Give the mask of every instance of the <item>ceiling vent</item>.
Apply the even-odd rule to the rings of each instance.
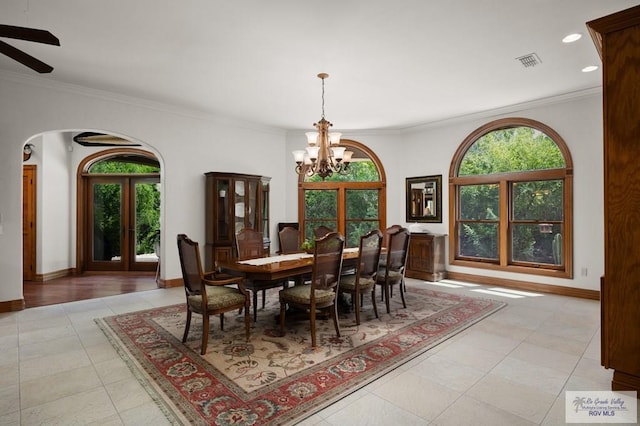
[[[517,58],[525,68],[537,66],[538,65],[542,62],[536,53],[531,53]]]

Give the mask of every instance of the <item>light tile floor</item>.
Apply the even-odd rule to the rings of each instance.
[[[480,286],[448,280],[433,284],[408,278],[408,288],[415,286],[507,301],[509,306],[300,423],[306,425],[534,425],[565,425],[565,390],[609,390],[612,373],[600,366],[600,332],[599,303],[595,301]],[[94,323],[93,318],[184,302],[183,288],[153,290],[104,298],[29,309],[19,312],[0,314],[0,425],[165,425],[167,421]]]

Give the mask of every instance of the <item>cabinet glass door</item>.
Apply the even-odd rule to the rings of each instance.
[[[235,203],[234,208],[234,234],[236,234],[242,230],[245,226],[245,202],[246,198],[245,189],[245,180],[235,180],[234,189],[234,199]]]
[[[230,192],[230,181],[227,179],[218,179],[216,189],[216,203],[217,235],[217,239],[223,241],[230,241],[230,219],[228,214],[230,199],[232,195]]]
[[[269,225],[269,182],[262,181],[261,185],[262,197],[261,213],[262,227],[264,237],[268,239],[270,238]]]
[[[259,230],[258,224],[256,220],[257,216],[257,211],[258,189],[258,182],[254,180],[248,181],[249,187],[247,202],[247,217],[246,226],[252,229]]]

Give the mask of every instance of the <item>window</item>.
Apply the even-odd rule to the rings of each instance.
[[[354,152],[349,174],[345,175],[335,174],[323,181],[319,176],[308,177],[301,175],[299,179],[299,210],[301,214],[299,220],[304,231],[304,239],[313,240],[313,230],[323,225],[344,234],[347,247],[357,247],[361,236],[373,229],[383,229],[386,225],[386,185],[383,169],[379,160],[375,154],[362,144],[349,140],[342,140],[340,144],[347,147]]]
[[[450,224],[450,257],[452,265],[476,267],[568,278],[572,277],[572,204],[572,161],[565,143],[557,133],[543,124],[529,119],[513,118],[494,121],[476,130],[462,143],[455,155],[450,170],[450,207],[452,220]]]

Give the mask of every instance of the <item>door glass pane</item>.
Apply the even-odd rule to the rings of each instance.
[[[159,185],[155,183],[145,182],[135,182],[135,262],[156,262],[158,259],[157,254],[159,242],[159,233],[160,225],[159,221],[160,203],[160,193],[158,189]]]
[[[323,225],[335,230],[337,229],[337,190],[305,190],[305,239],[314,240],[314,235],[313,230]]]
[[[109,261],[121,262],[121,215],[122,189],[120,184],[114,183],[108,183],[106,184],[93,184],[93,242],[92,259],[95,261]]]

